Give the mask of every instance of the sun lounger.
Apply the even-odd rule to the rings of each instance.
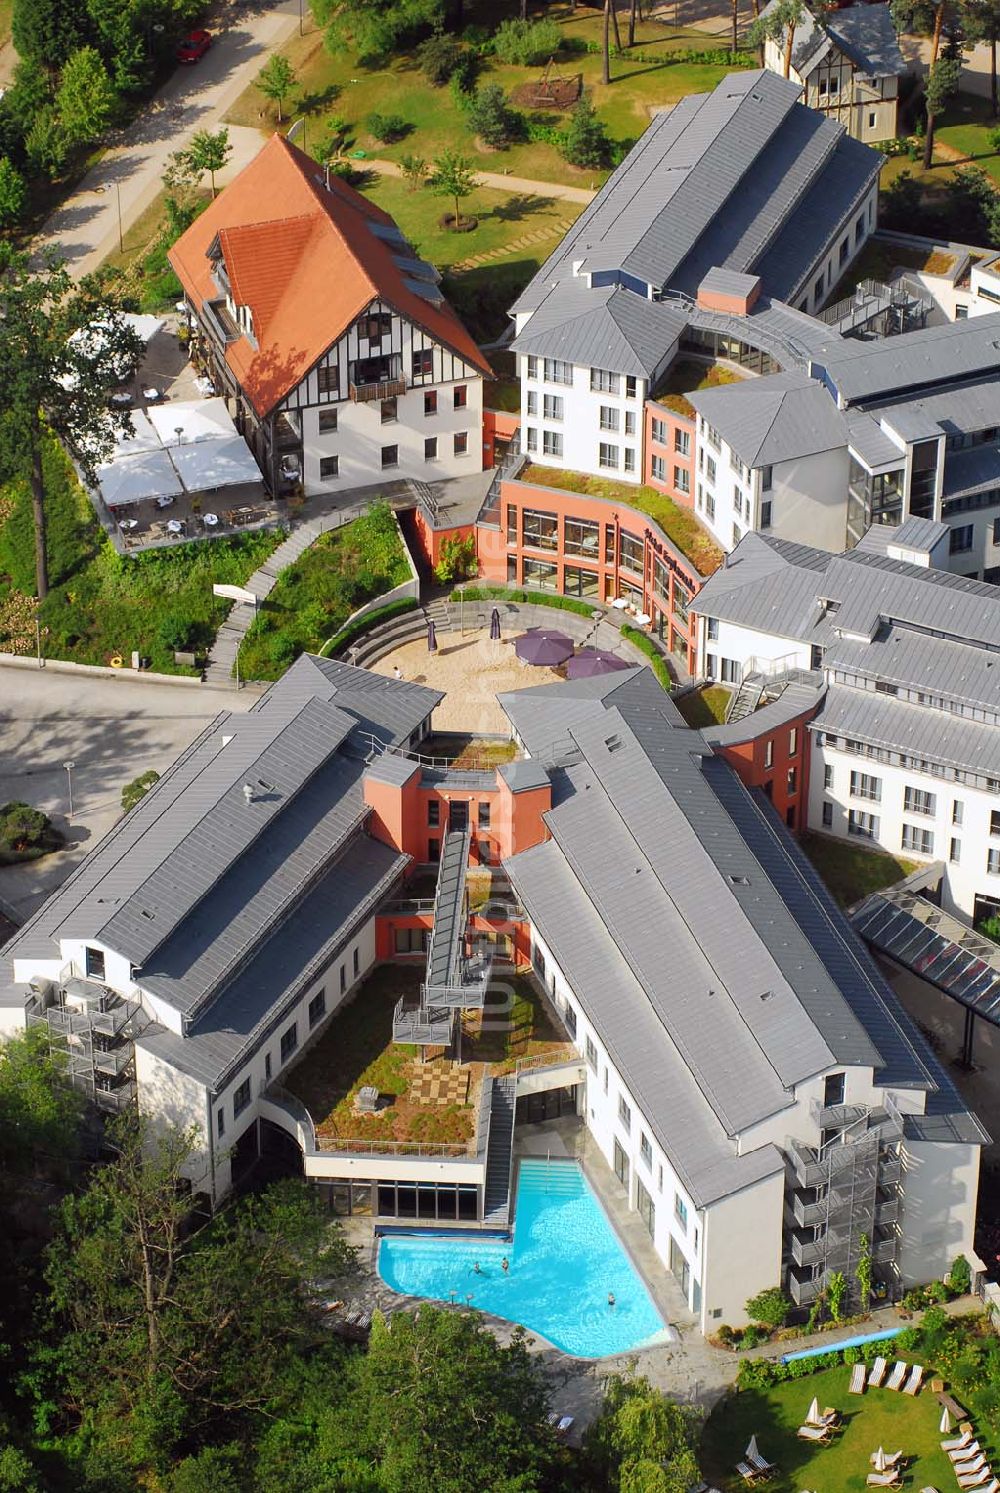
[[[735,1470],[747,1485],[754,1485],[760,1478],[760,1473],[746,1462],[741,1461],[737,1464]]]
[[[960,1437],[941,1441],[941,1448],[950,1454],[952,1451],[961,1450],[969,1446],[972,1441],[972,1435],[971,1431],[965,1431]]]
[[[853,1394],[862,1394],[865,1388],[866,1368],[863,1363],[856,1363],[852,1368],[851,1376],[849,1386],[849,1392]]]
[[[980,1446],[978,1441],[970,1441],[967,1445],[957,1450],[952,1450],[948,1451],[948,1456],[953,1463],[959,1463],[968,1460],[980,1451]]]
[[[914,1365],[906,1382],[903,1388],[903,1393],[915,1396],[920,1389],[923,1375],[923,1367],[919,1365]]]
[[[874,1360],[868,1379],[868,1383],[869,1387],[881,1387],[884,1379],[887,1367],[887,1360],[880,1356]]]
[[[769,1478],[777,1469],[776,1464],[770,1463],[761,1455],[754,1455],[748,1452],[747,1460],[763,1479]]]
[[[980,1452],[977,1457],[971,1458],[965,1462],[955,1465],[954,1469],[956,1476],[960,1478],[974,1475],[982,1470],[986,1464],[986,1455]]]
[[[867,1485],[871,1487],[893,1488],[901,1486],[902,1480],[899,1471],[894,1470],[883,1473],[872,1472],[867,1475]]]
[[[890,1390],[898,1391],[901,1387],[906,1376],[907,1370],[907,1364],[902,1361],[897,1361],[886,1383],[885,1387]]]
[[[812,1442],[825,1443],[831,1439],[832,1433],[829,1427],[818,1427],[807,1424],[799,1427],[797,1433],[798,1438]]]
[[[887,1465],[886,1470],[895,1468],[897,1463],[901,1460],[903,1454],[900,1450],[893,1453],[882,1453],[884,1460]],[[876,1452],[871,1454],[870,1460],[874,1465],[879,1454]]]
[[[990,1482],[980,1490],[980,1493],[1000,1493],[1000,1482],[994,1477],[992,1477]]]
[[[958,1478],[959,1487],[964,1490],[970,1490],[979,1488],[990,1480],[991,1476],[991,1472],[989,1467],[984,1467],[980,1472],[971,1475]]]

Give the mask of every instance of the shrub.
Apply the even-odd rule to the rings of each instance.
[[[791,1303],[780,1288],[776,1286],[761,1291],[747,1300],[745,1307],[747,1314],[753,1321],[773,1329],[784,1326],[791,1308]]]
[[[493,49],[496,56],[507,65],[541,66],[559,52],[562,41],[562,31],[557,22],[546,18],[535,21],[527,21],[514,18],[502,23],[493,35]]]
[[[948,1283],[953,1291],[959,1295],[965,1294],[971,1289],[971,1266],[965,1255],[959,1255],[953,1262],[948,1278]]]
[[[611,141],[604,126],[589,101],[582,99],[573,108],[560,147],[564,159],[574,166],[598,168],[606,164],[611,154]]]
[[[407,121],[401,116],[396,114],[383,114],[374,111],[366,120],[369,131],[381,143],[392,143],[401,139],[408,133],[411,127]]]
[[[372,611],[348,626],[343,628],[325,643],[320,650],[321,656],[331,657],[349,645],[353,640],[394,617],[416,609],[419,604],[414,598],[405,598]]]
[[[196,627],[189,617],[181,613],[168,613],[159,624],[159,640],[165,648],[172,652],[189,651],[195,645]]]
[[[450,82],[452,92],[459,103],[474,89],[479,72],[479,60],[473,52],[463,52],[452,72]]]
[[[136,777],[123,788],[121,796],[121,805],[124,812],[129,812],[159,780],[160,774],[154,770],[150,770]]]
[[[434,86],[441,86],[449,80],[463,58],[463,49],[454,38],[442,32],[437,32],[417,47],[417,55],[419,64],[425,78]]]
[[[621,629],[622,636],[648,657],[653,673],[664,690],[669,692],[674,686],[666,663],[656,646],[646,634],[625,623]]]
[[[593,606],[574,598],[542,592],[531,592],[518,588],[507,588],[502,586],[464,587],[461,592],[455,590],[450,595],[450,601],[459,601],[463,596],[466,601],[493,600],[500,599],[518,603],[528,603],[547,606],[573,612],[589,618],[594,614]]]
[[[469,129],[487,145],[494,148],[501,148],[523,135],[523,118],[517,111],[509,107],[502,87],[496,83],[490,83],[477,90],[466,102],[466,116]]]
[[[464,537],[446,538],[442,541],[440,559],[434,569],[435,579],[442,584],[448,584],[462,579],[474,571],[476,564],[476,550],[474,538],[470,535]]]

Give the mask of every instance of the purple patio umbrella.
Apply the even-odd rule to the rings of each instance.
[[[499,611],[495,607],[492,612],[490,626],[490,637],[491,641],[501,641],[501,625]]]
[[[553,666],[564,662],[573,654],[573,642],[568,636],[553,629],[537,629],[520,636],[515,643],[515,650],[519,659],[523,662],[533,666]]]
[[[595,648],[581,648],[568,662],[566,668],[566,676],[570,679],[593,677],[629,668],[629,664],[609,651]]]
[[[427,647],[430,654],[436,653],[437,649],[436,630],[434,620],[429,620],[427,630]]]

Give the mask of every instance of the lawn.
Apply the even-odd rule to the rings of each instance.
[[[5,45],[10,40],[13,6],[13,0],[0,0],[0,46]]]
[[[692,392],[732,384],[743,380],[743,374],[717,363],[709,364],[688,359],[681,359],[673,364],[657,388],[652,397],[675,412],[694,420],[696,413],[695,408],[685,396]]]
[[[734,1470],[752,1435],[757,1435],[760,1454],[779,1465],[779,1473],[765,1485],[770,1493],[797,1493],[801,1488],[827,1490],[831,1493],[853,1493],[865,1489],[870,1456],[880,1444],[888,1452],[902,1450],[908,1462],[904,1478],[907,1489],[936,1488],[948,1493],[956,1486],[952,1468],[940,1445],[940,1406],[926,1387],[914,1398],[882,1389],[869,1390],[861,1397],[848,1394],[849,1368],[845,1365],[762,1389],[746,1390],[723,1399],[706,1424],[701,1451],[701,1467],[706,1479],[725,1493],[734,1493],[745,1486]],[[845,1429],[829,1446],[816,1446],[797,1439],[796,1434],[814,1395],[822,1407],[836,1407],[844,1419]]]
[[[861,281],[869,278],[887,284],[895,269],[904,269],[932,274],[943,274],[952,269],[956,256],[943,251],[899,244],[873,238],[867,241],[861,252],[831,293],[828,301],[831,305],[850,294]]]
[[[865,848],[829,836],[807,831],[799,837],[802,847],[839,905],[847,908],[872,893],[894,884],[918,869],[918,863],[903,859],[879,850]]]
[[[302,651],[315,652],[342,627],[348,616],[360,606],[410,579],[410,570],[395,520],[387,504],[378,504],[354,522],[320,536],[298,560],[281,571],[274,589],[261,605],[239,652],[240,673],[244,679],[277,679]]]
[[[690,726],[700,729],[724,723],[729,702],[733,692],[724,686],[710,685],[677,698],[675,702],[683,718]]]
[[[627,484],[580,473],[530,464],[521,471],[518,480],[627,504],[653,518],[677,547],[685,554],[702,576],[710,575],[724,563],[722,551],[691,511],[681,507],[668,497],[647,486]]]
[[[949,148],[983,169],[1000,185],[1000,154],[991,148],[988,135],[998,127],[998,122],[991,117],[989,100],[972,94],[959,94],[945,112],[944,123],[935,130],[935,144]]]
[[[51,590],[40,611],[46,655],[87,664],[107,665],[112,657],[128,658],[134,649],[150,659],[154,671],[177,673],[191,672],[173,661],[173,647],[162,640],[161,631],[171,617],[190,623],[198,647],[208,646],[229,607],[212,596],[213,582],[243,584],[273,551],[283,536],[272,531],[197,543],[126,557],[119,556],[101,530],[91,505],[60,448],[52,440],[43,453],[47,492],[47,544]],[[16,652],[34,652],[34,612],[26,599],[34,595],[34,542],[30,499],[26,484],[13,483],[6,491],[8,512],[4,522],[4,493],[0,493],[0,648]]]

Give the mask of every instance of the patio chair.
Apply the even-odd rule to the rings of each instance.
[[[867,1474],[866,1484],[871,1487],[894,1488],[902,1486],[902,1478],[898,1470],[893,1470],[883,1473],[874,1472]]]
[[[985,1466],[978,1472],[972,1475],[959,1477],[957,1480],[960,1488],[964,1490],[973,1490],[982,1487],[993,1477],[989,1466]]]
[[[887,1370],[887,1360],[880,1356],[875,1358],[870,1372],[868,1378],[869,1387],[881,1387]]]
[[[923,1367],[919,1365],[914,1365],[910,1372],[909,1377],[903,1387],[903,1393],[914,1396],[918,1393],[921,1386],[923,1374]]]
[[[865,1388],[866,1372],[866,1368],[864,1364],[859,1362],[852,1366],[851,1376],[849,1386],[849,1392],[853,1394],[862,1394]]]
[[[961,1451],[969,1446],[972,1441],[972,1433],[968,1430],[958,1437],[948,1440],[941,1441],[941,1448],[949,1454],[954,1451]]]
[[[906,1376],[907,1370],[907,1364],[903,1361],[897,1361],[886,1382],[885,1387],[890,1390],[898,1391],[901,1387]]]
[[[799,1427],[796,1434],[799,1439],[822,1444],[827,1444],[832,1438],[832,1431],[830,1427],[820,1427],[806,1424]]]
[[[777,1470],[777,1464],[768,1462],[762,1455],[758,1454],[747,1453],[747,1460],[750,1464],[758,1473],[762,1479],[767,1479],[774,1475]]]
[[[980,1452],[980,1445],[977,1441],[971,1441],[965,1446],[958,1449],[949,1451],[948,1455],[951,1461],[955,1464],[968,1460]]]
[[[980,1493],[1000,1493],[1000,1482],[994,1477],[992,1477],[990,1482],[980,1490]]]
[[[980,1452],[977,1457],[967,1462],[955,1465],[954,1469],[957,1479],[972,1477],[983,1471],[986,1465],[986,1455]]]
[[[760,1473],[746,1462],[742,1461],[736,1465],[735,1470],[746,1484],[753,1486],[760,1480]]]
[[[548,1417],[549,1423],[556,1437],[560,1439],[565,1437],[575,1422],[575,1416],[561,1414],[557,1411],[552,1411]]]
[[[882,1453],[883,1458],[886,1466],[883,1470],[895,1469],[897,1465],[902,1458],[903,1454],[901,1450],[894,1453]],[[879,1454],[876,1452],[871,1454],[870,1460],[874,1465]]]

